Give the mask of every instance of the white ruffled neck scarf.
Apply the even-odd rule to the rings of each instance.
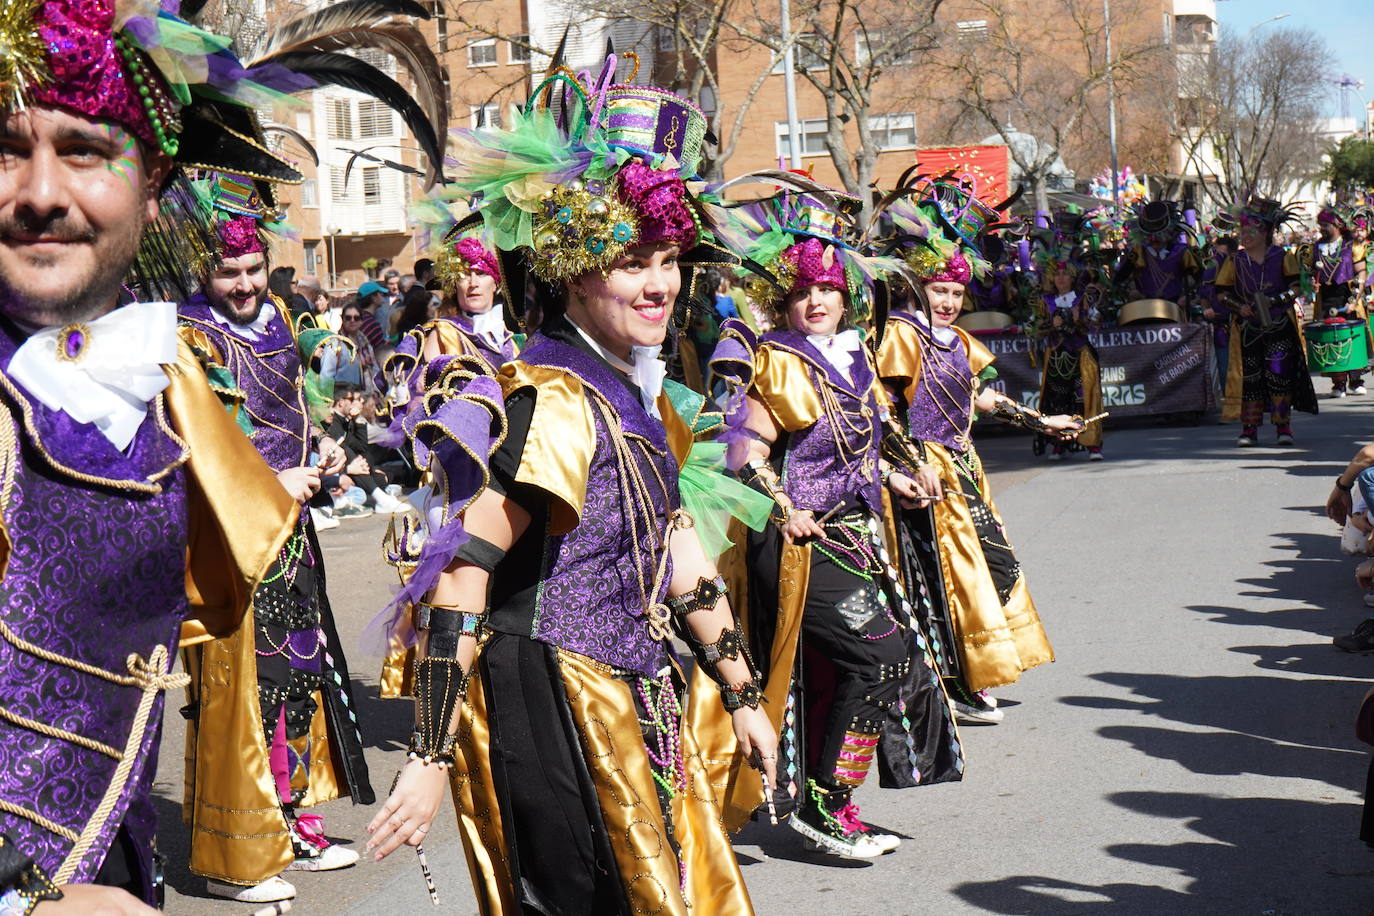
[[[656,400],[663,389],[663,382],[666,375],[666,365],[659,357],[661,346],[632,346],[632,363],[620,358],[599,343],[569,317],[568,321],[591,347],[614,369],[628,376],[640,391],[641,403],[647,413],[657,419],[662,419]]]

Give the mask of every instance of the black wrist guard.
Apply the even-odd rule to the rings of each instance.
[[[4,834],[0,834],[0,905],[29,914],[41,902],[62,899],[63,895],[39,866]]]
[[[453,764],[455,737],[447,732],[460,700],[466,697],[471,671],[464,671],[457,657],[460,636],[479,636],[486,614],[465,612],[456,609],[422,603],[416,607],[415,629],[429,633],[427,654],[415,662],[414,689],[418,723],[409,748],[410,758],[446,765]]]
[[[741,708],[747,707],[757,709],[765,700],[763,693],[756,683],[750,681],[742,684],[721,686],[720,691],[722,703],[727,712],[732,713]]]
[[[747,463],[738,473],[741,482],[773,500],[774,506],[770,514],[770,520],[780,527],[785,524],[792,510],[792,505],[776,473],[765,459],[756,459]]]
[[[667,608],[676,616],[683,617],[695,611],[713,609],[721,598],[729,592],[723,576],[718,575],[713,579],[699,578],[697,586],[691,591],[679,596],[669,597],[666,601]]]
[[[894,422],[889,422],[885,428],[880,450],[882,456],[895,470],[913,472],[927,463],[924,445],[920,442],[912,439]]]
[[[1004,422],[1035,432],[1048,432],[1049,428],[1042,415],[1028,407],[1006,398],[999,398],[995,401],[994,406],[989,415]]]

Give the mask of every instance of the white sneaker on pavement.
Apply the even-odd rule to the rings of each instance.
[[[410,510],[410,504],[397,499],[381,488],[374,490],[372,494],[372,502],[377,512],[382,515],[395,514],[400,514]]]
[[[331,513],[326,513],[324,510],[311,507],[310,512],[313,523],[317,531],[330,529],[339,527],[340,523]]]
[[[294,860],[287,870],[310,871],[327,871],[340,869],[352,866],[359,861],[360,855],[357,851],[336,845],[331,845],[320,851],[320,855],[309,857],[300,857]]]
[[[275,876],[258,884],[249,886],[235,885],[207,879],[207,891],[212,895],[245,903],[267,903],[294,898],[296,894],[295,886],[279,876]]]
[[[1358,385],[1351,391],[1355,395],[1365,395],[1368,393],[1366,387],[1363,385]]]

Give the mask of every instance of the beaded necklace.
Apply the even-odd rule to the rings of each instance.
[[[877,585],[877,580],[885,573],[885,565],[879,555],[879,547],[876,541],[876,520],[871,515],[866,518],[862,516],[850,516],[824,525],[825,535],[814,543],[815,549],[830,559],[835,565],[859,579]],[[864,633],[859,634],[864,640],[877,641],[896,631],[898,624],[891,611],[891,603],[880,586],[879,597],[884,616],[892,626],[881,634],[871,635]]]
[[[965,382],[965,376],[945,353],[944,348],[936,344],[933,337],[922,334],[917,337],[921,343],[924,358],[933,365],[935,371],[921,372],[921,381],[931,380],[952,404],[967,400],[969,407],[968,415],[958,420],[949,415],[940,398],[932,395],[931,399],[951,429],[955,431],[954,440],[961,452],[972,447],[968,434],[971,428],[974,402],[976,398],[975,380],[971,375]],[[949,389],[944,382],[945,377],[952,380],[959,390],[957,394]],[[954,345],[959,345],[957,339]]]

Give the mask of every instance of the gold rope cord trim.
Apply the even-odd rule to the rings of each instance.
[[[17,725],[51,737],[84,747],[113,758],[118,761],[122,759],[122,754],[118,749],[93,739],[22,716],[0,706],[0,718]]]
[[[107,670],[42,648],[19,637],[4,620],[0,620],[0,634],[15,647],[35,657],[97,677],[122,686],[143,685],[143,680],[138,676],[124,676]],[[136,659],[139,665],[143,664],[137,655],[129,655],[128,664],[132,673]]]
[[[46,830],[74,842],[78,841],[79,835],[74,831],[60,825],[28,809],[0,797],[0,810],[29,820]]]
[[[142,740],[154,701],[162,690],[186,687],[190,682],[189,674],[172,674],[169,670],[167,646],[157,645],[146,662],[135,653],[128,657],[129,682],[140,687],[142,694],[123,752],[123,756],[99,805],[88,821],[53,880],[59,886],[69,882],[77,867],[100,833],[119,799],[137,758],[137,749]],[[100,672],[104,677],[114,679],[108,672]]]

